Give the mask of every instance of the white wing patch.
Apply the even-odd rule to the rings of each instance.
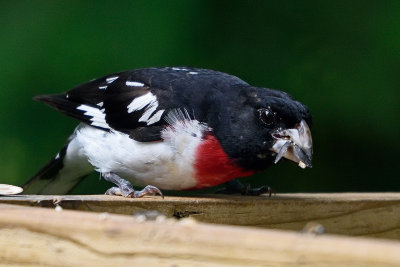
[[[129,113],[140,110],[147,106],[157,105],[158,106],[157,98],[150,92],[136,98],[127,106],[128,112]]]
[[[151,117],[147,120],[147,125],[150,125],[155,123],[159,121],[160,121],[161,117],[163,114],[165,110],[160,110],[158,111]]]
[[[188,69],[187,68],[173,67],[172,66],[172,70],[179,71],[188,71]]]
[[[108,86],[99,86],[98,88],[101,90],[103,90],[107,89]]]
[[[152,114],[155,112],[158,106],[158,102],[153,103],[155,104],[150,104],[148,108],[146,108],[146,109],[142,116],[140,117],[139,122],[147,122]]]
[[[110,127],[105,120],[105,116],[104,109],[101,109],[101,110],[97,108],[85,105],[81,105],[76,108],[79,110],[85,111],[84,115],[92,117],[90,120],[92,126],[102,127],[103,128],[110,129]]]
[[[144,83],[132,81],[126,81],[126,84],[127,86],[140,87],[144,86]]]
[[[130,113],[141,110],[146,107],[145,111],[139,119],[139,122],[146,122],[148,126],[159,121],[162,115],[165,110],[161,110],[157,111],[153,116],[153,114],[157,109],[159,104],[158,103],[156,96],[154,95],[150,92],[147,93],[134,99],[127,107],[128,114],[129,113]]]
[[[110,77],[106,79],[106,82],[109,84],[113,82],[120,77],[118,76],[112,76],[114,77]]]

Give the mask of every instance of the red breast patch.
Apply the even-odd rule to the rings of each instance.
[[[215,136],[207,134],[204,139],[197,149],[195,160],[195,176],[197,183],[195,187],[196,189],[215,186],[235,178],[249,176],[255,172],[244,170],[236,165],[227,155],[222,148]]]

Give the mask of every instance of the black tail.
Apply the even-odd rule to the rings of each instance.
[[[97,109],[99,113],[101,113],[100,108],[97,104],[92,104],[93,100],[84,102],[86,104],[82,104],[83,100],[78,97],[69,95],[67,92],[62,94],[46,95],[42,95],[34,97],[35,100],[42,102],[57,110],[66,115],[79,120],[87,124],[97,128],[105,130],[109,130],[109,129],[104,120],[104,118],[99,119],[104,122],[104,128],[102,124],[93,124],[93,116],[87,114],[87,108],[93,109]]]
[[[35,96],[34,99],[35,100],[42,102],[59,111],[69,116],[79,120],[90,124],[90,119],[86,116],[84,116],[84,112],[77,111],[77,107],[81,105],[80,103],[72,101],[69,99],[67,94],[55,94],[53,95],[43,95]]]
[[[30,179],[23,185],[24,190],[24,194],[66,194],[72,190],[75,186],[93,170],[87,161],[79,159],[74,159],[72,164],[68,162],[68,158],[74,157],[74,151],[70,152],[68,150],[69,142],[52,160],[41,169]]]

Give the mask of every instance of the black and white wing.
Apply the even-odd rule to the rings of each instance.
[[[78,86],[65,93],[53,95],[44,95],[35,97],[36,100],[44,102],[49,105],[65,114],[95,127],[108,131],[112,129],[129,134],[132,138],[138,141],[153,141],[160,140],[161,131],[165,123],[162,119],[167,109],[176,108],[169,100],[171,92],[165,89],[151,87],[148,81],[144,81],[146,77],[135,77],[135,71],[127,71],[106,76]]]
[[[223,99],[223,97],[217,98],[216,95],[232,94],[232,87],[239,85],[249,85],[240,79],[231,75],[211,70],[183,67],[167,67],[165,68],[150,68],[140,69],[111,74],[78,86],[63,94],[38,96],[37,100],[44,102],[67,115],[93,126],[108,131],[112,129],[129,134],[132,139],[139,141],[156,141],[161,139],[161,131],[167,123],[164,119],[170,110],[180,109],[182,111],[186,109],[190,115],[194,114],[199,121],[206,122],[209,110],[224,103],[211,103],[208,99]]]

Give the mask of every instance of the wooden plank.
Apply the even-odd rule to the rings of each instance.
[[[144,221],[138,217],[89,212],[48,209],[0,204],[0,265],[75,266],[121,266],[129,264],[138,264],[146,266],[316,266],[400,266],[400,242],[388,241],[376,239],[342,237],[325,235],[319,236],[298,233],[247,227],[227,226],[200,223],[190,219],[179,220],[167,219],[151,221]]]
[[[300,230],[310,221],[314,221],[323,225],[328,233],[358,236],[366,236],[396,239],[400,239],[400,193],[341,193],[339,194],[281,194],[271,197],[257,197],[227,196],[219,195],[192,197],[166,197],[162,199],[158,197],[148,197],[140,199],[130,199],[101,195],[73,196],[25,196],[21,195],[17,196],[0,197],[2,203],[27,205],[31,206],[54,207],[56,202],[65,209],[69,209],[126,214],[130,215],[145,210],[156,210],[170,217],[192,217],[199,221],[214,223],[247,226],[255,226],[273,229]]]

